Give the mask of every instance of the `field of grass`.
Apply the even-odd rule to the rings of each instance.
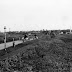
[[[13,37],[15,40],[19,40],[19,36],[21,39],[22,35],[20,34],[6,34],[6,42],[10,42],[13,41]],[[4,43],[4,38],[5,38],[3,33],[0,33],[0,43]]]
[[[72,42],[72,34],[65,34],[63,35],[58,35],[57,38],[60,39],[66,43]]]
[[[50,38],[50,36],[44,35],[42,34],[39,38],[39,39],[34,41],[28,42],[24,45],[25,44],[22,44],[16,47],[15,49],[11,48],[8,49],[10,53],[7,54],[0,57],[1,61],[0,62],[0,71],[3,72],[15,72],[13,71],[20,72],[72,72],[71,70],[72,68],[72,43],[71,43],[72,41],[68,39],[72,39],[71,35],[59,35],[54,38]],[[66,42],[65,40],[66,38]]]

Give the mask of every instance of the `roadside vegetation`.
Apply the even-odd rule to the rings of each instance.
[[[13,37],[15,41],[16,40],[19,40],[19,36],[20,38],[24,35],[19,34],[15,33],[17,34],[13,33],[7,33],[6,36],[6,42],[10,42],[13,41]],[[0,44],[3,43],[4,43],[4,39],[5,37],[4,33],[0,33]]]
[[[40,36],[39,34],[39,38],[38,40],[33,42],[30,44],[25,45],[24,47],[24,45],[19,47],[19,48],[14,51],[13,51],[8,54],[3,56],[4,58],[1,59],[0,64],[0,71],[3,72],[71,72],[72,68],[72,41],[68,39],[72,39],[71,35],[67,36],[69,35],[59,35],[58,37],[58,35],[52,38],[51,37],[50,35],[41,34]]]

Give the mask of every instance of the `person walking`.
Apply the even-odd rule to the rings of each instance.
[[[24,44],[24,37],[22,37],[22,40]]]
[[[24,41],[26,41],[27,37],[26,33],[24,36]]]
[[[15,42],[13,37],[13,47],[15,47]]]
[[[35,39],[38,39],[37,35],[35,33],[34,37],[35,35]]]

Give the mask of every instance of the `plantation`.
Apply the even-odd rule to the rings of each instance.
[[[72,66],[72,43],[71,43],[72,41],[68,39],[71,39],[71,35],[70,37],[66,35],[53,38],[52,38],[49,36],[45,35],[41,35],[38,40],[30,43],[31,44],[27,44],[24,46],[25,45],[18,46],[18,50],[16,47],[16,50],[14,50],[8,54],[7,55],[3,55],[2,59],[1,57],[0,66],[0,71],[3,72],[71,72]]]

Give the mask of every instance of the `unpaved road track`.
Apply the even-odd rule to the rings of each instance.
[[[9,46],[13,46],[13,42],[7,42],[6,44],[6,48],[11,47]],[[0,45],[0,50],[4,49],[5,48],[5,44],[3,43],[1,44]],[[15,45],[17,45],[23,42],[19,40],[17,41],[15,41]]]
[[[6,44],[6,48],[13,46],[13,41],[11,42],[7,42]],[[17,40],[19,41],[15,41],[15,45],[17,45],[21,43],[22,43],[24,42],[21,40]],[[5,48],[5,44],[3,43],[1,44],[0,45],[0,50],[4,49]],[[28,40],[24,41],[25,42],[33,40],[36,40],[32,38],[31,38]],[[37,37],[37,39],[38,39],[38,38]]]

